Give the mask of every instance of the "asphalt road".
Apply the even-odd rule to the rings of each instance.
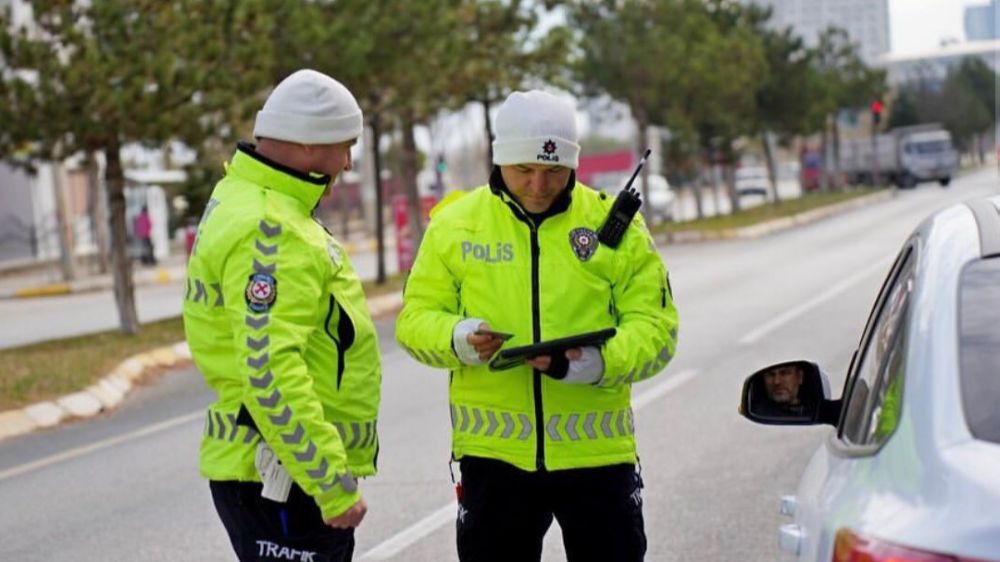
[[[756,369],[780,360],[802,358],[817,361],[829,375],[838,396],[849,358],[890,261],[909,233],[927,213],[951,203],[999,190],[995,169],[960,178],[947,190],[928,185],[863,210],[757,240],[663,248],[681,318],[679,354],[663,374],[633,389],[644,481],[648,561],[771,561],[780,558],[776,545],[778,495],[793,492],[807,460],[830,427],[778,428],[753,425],[735,414],[743,379]],[[199,410],[212,399],[192,369],[170,373],[131,397],[117,412],[104,417],[0,444],[0,560],[230,560],[234,558],[195,464],[203,421]],[[380,475],[361,484],[371,511],[358,532],[358,560],[455,561],[445,373],[418,366],[393,344],[391,321],[380,323],[384,359]],[[564,560],[555,524],[546,541],[546,560]]]

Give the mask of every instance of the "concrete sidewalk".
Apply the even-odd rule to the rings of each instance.
[[[48,265],[15,273],[6,274],[0,281],[0,299],[31,298],[108,290],[113,288],[113,279],[111,274],[80,273],[78,278],[72,281],[57,281],[52,279],[59,275]],[[133,265],[133,279],[136,287],[158,284],[181,282],[186,278],[186,258],[178,255],[169,257],[156,266],[150,267]]]
[[[0,278],[0,300],[24,298],[32,298],[111,290],[113,286],[112,274],[81,274],[79,278],[69,282],[54,280],[59,277],[54,265],[46,264],[20,272],[8,274]],[[133,280],[136,287],[184,282],[186,278],[186,256],[175,254],[162,261],[159,265],[152,267],[133,265]],[[374,252],[376,248],[375,238],[341,243],[350,256],[361,252]],[[395,241],[386,239],[386,250],[395,249]]]
[[[92,417],[115,408],[141,380],[143,376],[155,369],[167,369],[187,364],[191,359],[191,353],[185,340],[174,344],[138,354],[127,359],[93,384],[80,391],[71,393],[56,399],[35,403],[21,408],[0,412],[0,440],[25,434],[39,429],[55,427],[64,422]],[[394,292],[370,298],[367,302],[373,318],[379,318],[394,314],[402,307],[402,292]]]

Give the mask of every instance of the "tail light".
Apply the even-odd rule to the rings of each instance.
[[[891,543],[871,537],[858,534],[845,528],[839,530],[836,537],[832,562],[991,562],[986,560],[966,558],[945,554],[916,549]]]

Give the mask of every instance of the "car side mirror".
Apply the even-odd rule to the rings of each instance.
[[[747,378],[743,386],[740,410],[741,415],[757,423],[777,425],[795,425],[836,424],[839,417],[840,401],[830,401],[829,396],[829,380],[816,364],[808,361],[798,360],[775,364],[760,370]]]

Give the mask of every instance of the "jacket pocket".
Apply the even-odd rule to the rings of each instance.
[[[345,367],[345,355],[355,340],[355,327],[351,318],[336,300],[335,296],[331,294],[329,298],[329,305],[324,327],[326,333],[333,342],[337,350],[337,367],[336,378],[338,391],[340,388]]]

